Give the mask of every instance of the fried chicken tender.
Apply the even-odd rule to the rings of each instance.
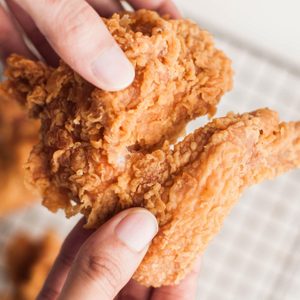
[[[30,202],[38,198],[24,186],[24,165],[34,144],[38,142],[38,129],[39,131],[38,121],[31,120],[27,117],[26,112],[15,99],[12,99],[7,92],[0,88],[0,180],[1,184],[0,197],[0,217],[16,209],[21,207]]]
[[[35,300],[50,270],[59,251],[61,243],[58,237],[52,232],[48,232],[41,238],[37,240],[29,237],[25,234],[16,235],[7,248],[6,267],[9,277],[12,281],[13,285],[13,293],[9,299],[24,300]]]
[[[177,283],[189,272],[197,256],[203,252],[209,241],[219,230],[223,221],[245,187],[269,178],[300,165],[300,123],[279,123],[276,113],[266,109],[242,115],[230,114],[226,117],[214,120],[188,136],[173,148],[171,144],[182,132],[188,121],[198,116],[206,114],[212,115],[221,96],[231,88],[232,74],[230,63],[223,53],[215,49],[208,33],[200,29],[190,21],[165,19],[152,12],[143,10],[130,14],[115,15],[105,23],[136,68],[135,82],[125,90],[117,92],[106,92],[95,88],[81,78],[63,63],[56,69],[13,55],[8,61],[7,75],[9,79],[6,84],[12,94],[27,106],[31,115],[40,119],[42,123],[40,140],[31,153],[27,168],[29,184],[39,189],[44,198],[43,204],[53,211],[63,207],[68,217],[80,212],[86,216],[87,228],[97,227],[119,211],[131,207],[145,207],[157,217],[160,228],[134,278],[143,285],[155,287]]]

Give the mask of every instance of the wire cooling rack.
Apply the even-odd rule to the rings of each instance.
[[[201,273],[199,277],[198,294],[198,300],[296,300],[300,298],[300,171],[293,171],[276,179],[248,189],[225,222],[224,226],[218,235],[209,246],[203,257]],[[218,47],[222,49],[232,58],[235,71],[235,86],[233,91],[224,97],[219,106],[218,116],[224,115],[229,111],[241,112],[250,111],[260,107],[269,107],[280,112],[280,117],[285,120],[295,120],[300,119],[300,72],[276,60],[269,58],[267,54],[254,51],[251,47],[235,42],[230,37],[206,26],[216,33]],[[56,230],[63,238],[77,220],[66,220],[62,213],[54,215],[39,205],[34,205],[6,218],[0,219],[0,291],[8,285],[3,264],[3,255],[5,246],[10,238],[15,232],[22,231],[28,232],[32,235],[39,235],[49,228]],[[202,118],[191,123],[188,127],[190,131],[203,124],[206,120]]]

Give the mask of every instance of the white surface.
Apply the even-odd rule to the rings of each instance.
[[[224,1],[220,0],[174,0],[186,13],[186,15],[195,15],[199,21],[210,29],[210,25],[234,36],[242,41],[255,45],[278,57],[286,60],[300,68],[300,0],[253,0],[249,1],[237,0],[228,0]]]

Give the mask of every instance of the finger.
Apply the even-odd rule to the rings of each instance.
[[[81,219],[69,234],[65,240],[50,272],[41,290],[37,299],[55,299],[60,293],[72,264],[75,257],[80,248],[85,241],[95,230],[88,230],[83,228],[83,224],[85,223],[85,219]]]
[[[131,279],[121,291],[118,296],[117,300],[123,300],[134,299],[145,300],[149,298],[151,292],[151,288],[148,288],[137,283],[135,280]]]
[[[149,243],[157,232],[157,222],[155,218],[151,213],[144,209],[134,208],[122,212],[114,217],[93,234],[90,237],[81,248],[73,264],[59,299],[87,299],[91,300],[96,299],[110,300],[114,298],[131,277],[141,261],[147,250]]]
[[[119,12],[123,10],[122,6],[119,1],[115,0],[87,0],[87,1],[99,14],[100,15],[104,17],[109,17],[113,14],[117,12]]]
[[[1,57],[4,61],[10,53],[15,53],[26,56],[26,57],[33,58],[33,56],[27,47],[21,35],[15,27],[12,19],[4,9],[0,5],[0,49]]]
[[[172,0],[154,0],[150,1],[138,0],[127,0],[128,3],[135,9],[139,9],[143,8],[151,10],[156,10],[160,15],[164,15],[168,14],[169,15],[173,18],[179,18],[182,16],[181,15],[175,4],[174,4]]]
[[[57,66],[59,61],[58,56],[52,48],[44,36],[39,30],[32,19],[15,1],[11,0],[6,0],[7,5],[24,31],[26,35],[33,44],[37,50],[47,63],[53,66]]]
[[[78,73],[93,84],[105,90],[113,91],[122,89],[128,86],[134,80],[134,68],[108,31],[105,25],[95,10],[86,2],[82,0],[74,0],[70,1],[66,0],[55,1],[43,0],[36,1],[26,0],[15,0],[32,18],[40,30],[46,37],[48,41],[61,58],[68,64]]]
[[[200,265],[200,260],[199,258],[193,269],[180,284],[172,286],[165,286],[154,290],[151,300],[191,300],[196,299],[197,286],[197,282],[199,273]]]

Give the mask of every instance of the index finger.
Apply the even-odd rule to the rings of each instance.
[[[123,89],[129,85],[134,79],[134,68],[109,32],[102,20],[97,13],[86,1],[80,0],[62,0],[58,1],[42,0],[37,1],[29,0],[16,0],[17,3],[29,14],[36,24],[39,29],[45,36],[53,48],[64,61],[73,69],[88,81],[102,89],[112,91]]]

